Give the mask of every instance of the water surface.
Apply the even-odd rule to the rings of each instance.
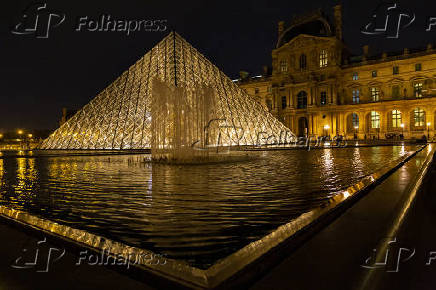
[[[258,159],[238,162],[186,166],[155,164],[144,162],[148,154],[97,156],[67,156],[69,152],[53,152],[35,153],[30,157],[22,157],[5,152],[0,160],[0,204],[29,212],[72,227],[83,229],[131,245],[163,254],[171,258],[184,260],[196,267],[205,268],[253,241],[261,238],[279,226],[320,205],[337,192],[355,183],[363,177],[377,170],[415,148],[408,146],[379,146],[381,147],[326,149],[308,151],[300,150],[274,151],[262,152]]]

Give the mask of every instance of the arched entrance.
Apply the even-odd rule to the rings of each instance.
[[[306,117],[300,117],[298,120],[298,136],[301,137],[305,137],[307,135],[308,131],[308,121]]]

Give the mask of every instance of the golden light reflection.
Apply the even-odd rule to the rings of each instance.
[[[325,149],[323,153],[323,161],[324,169],[326,173],[330,173],[333,169],[334,165],[334,159],[332,156],[332,149]]]

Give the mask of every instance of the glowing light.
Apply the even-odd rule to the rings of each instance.
[[[344,191],[343,194],[344,197],[347,198],[351,195],[350,194],[348,191]]]
[[[357,130],[359,127],[357,126],[353,126],[355,127],[353,128]]]
[[[431,124],[430,122],[427,122],[427,123],[428,128]]]
[[[16,132],[20,135],[24,134],[23,133],[23,130],[19,130]]]
[[[0,133],[0,138],[3,138],[3,134]]]
[[[400,124],[401,129],[402,128],[406,127],[405,126],[404,123]]]
[[[32,134],[28,134],[28,137],[31,138],[34,136]]]
[[[331,128],[330,127],[329,125],[325,125],[324,128],[325,129],[327,130]]]

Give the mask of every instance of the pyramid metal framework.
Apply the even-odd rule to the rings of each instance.
[[[215,114],[222,124],[223,130],[222,143],[226,145],[258,145],[276,143],[291,140],[296,136],[272,115],[260,104],[239,87],[177,33],[172,32],[160,42],[66,122],[45,140],[41,145],[41,149],[139,149],[150,148],[152,139],[151,126],[151,104],[153,88],[153,80],[157,79],[173,86],[184,86],[187,90],[194,89],[200,85],[211,87],[215,90],[216,100]],[[228,130],[230,126],[244,130]]]

